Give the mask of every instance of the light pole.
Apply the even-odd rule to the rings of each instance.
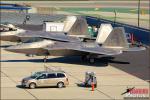
[[[150,29],[150,9],[148,13],[149,15],[149,31]],[[150,8],[150,0],[149,1],[149,10]],[[150,38],[150,35],[149,36]]]
[[[114,21],[114,25],[116,22],[117,12],[115,8],[114,11],[115,16]]]
[[[138,28],[140,24],[140,0],[138,0]]]

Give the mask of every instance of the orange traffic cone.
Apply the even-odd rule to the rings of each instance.
[[[91,83],[92,91],[94,91],[94,82]]]

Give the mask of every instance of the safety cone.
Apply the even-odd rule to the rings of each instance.
[[[91,83],[92,91],[94,91],[94,82]]]

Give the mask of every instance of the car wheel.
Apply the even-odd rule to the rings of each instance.
[[[34,83],[30,83],[29,87],[30,89],[34,89],[36,86],[36,84]]]
[[[61,88],[65,85],[64,84],[63,82],[59,82],[57,85],[58,88]]]

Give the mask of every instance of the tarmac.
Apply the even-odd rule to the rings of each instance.
[[[82,62],[80,58],[78,57],[56,57],[50,56],[48,61],[47,63],[43,63],[43,56],[28,57],[22,54],[19,54],[5,51],[4,48],[11,45],[15,45],[14,43],[6,42],[1,42],[1,100],[8,99],[19,99],[17,100],[26,99],[47,99],[51,100],[58,99],[64,100],[63,99],[73,99],[77,100],[82,99],[88,100],[89,99],[110,100],[123,99],[127,96],[125,95],[121,95],[122,93],[126,91],[127,88],[130,88],[135,87],[135,89],[149,89],[150,85],[148,81],[149,77],[149,49],[138,53],[138,52],[125,53],[114,58],[112,57],[107,57],[99,59],[97,59],[96,63],[92,65],[85,62]],[[21,80],[25,77],[31,75],[31,72],[41,71],[44,70],[44,65],[49,66],[59,67],[60,68],[66,72],[69,78],[69,85],[68,87],[59,89],[55,87],[38,88],[34,89],[22,88],[21,85]],[[96,72],[97,79],[98,83],[98,85],[95,91],[91,91],[91,88],[86,88],[81,85],[85,78],[85,72],[88,71],[92,71]],[[149,97],[149,93],[145,96]]]
[[[109,100],[124,99],[127,95],[120,95],[125,92],[127,88],[135,87],[135,89],[150,89],[150,49],[148,46],[147,50],[138,52],[126,52],[120,55],[111,57],[104,57],[96,60],[96,64],[89,64],[86,62],[82,62],[79,57],[59,57],[50,56],[47,63],[43,63],[43,56],[28,57],[24,55],[5,51],[4,48],[15,44],[16,43],[5,42],[1,42],[1,61],[0,59],[1,67],[1,96],[1,100],[8,99],[19,99],[17,100],[26,99],[47,99],[51,100],[58,99],[70,99],[75,100],[82,99],[89,100],[87,99]],[[65,71],[69,78],[69,85],[65,88],[59,89],[55,87],[50,87],[33,89],[23,88],[21,86],[21,80],[25,77],[31,75],[32,72],[40,71],[44,71],[44,65],[49,66],[58,67]],[[42,29],[42,25],[41,23],[45,20],[55,20],[62,19],[65,17],[62,15],[58,17],[54,15],[51,16],[47,15],[41,15],[31,14],[31,21],[27,23],[28,26],[20,26],[24,20],[24,14],[17,16],[13,13],[2,13],[2,22],[9,22],[19,24],[19,26],[25,29],[31,29],[37,31]],[[85,78],[85,71],[92,71],[96,72],[97,79],[98,83],[98,87],[94,91],[90,91],[93,89],[83,87],[81,83],[83,83]],[[149,94],[145,95],[150,98]]]

